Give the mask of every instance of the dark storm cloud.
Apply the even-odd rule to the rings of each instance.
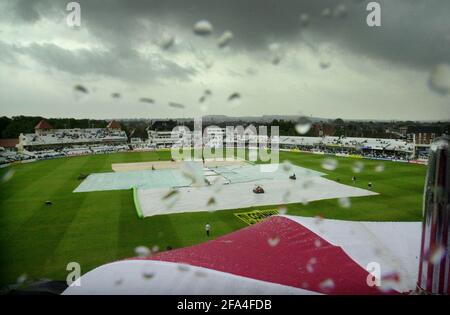
[[[181,80],[187,79],[196,72],[194,69],[182,67],[174,62],[163,58],[159,55],[151,55],[150,58],[144,58],[134,51],[130,50],[126,58],[122,57],[118,58],[115,52],[83,49],[71,50],[65,49],[53,44],[38,44],[34,43],[24,47],[8,47],[16,52],[30,57],[47,67],[77,75],[91,74],[118,77],[134,81],[141,81],[146,82],[156,80],[161,77],[166,78],[173,78]]]
[[[38,11],[37,6],[39,5],[39,1],[19,0],[15,1],[14,2],[14,7],[13,7],[17,17],[21,20],[31,23],[35,22],[40,19],[40,15]]]
[[[1,41],[0,42],[0,61],[9,64],[15,64],[17,60],[12,48],[13,47]]]
[[[302,27],[298,17],[302,13],[309,14],[311,21],[307,31],[314,35],[311,45],[316,45],[324,41],[334,42],[344,49],[362,55],[420,68],[429,67],[438,62],[449,61],[450,41],[445,39],[450,33],[450,0],[429,0],[421,2],[410,0],[380,1],[382,8],[382,28],[369,28],[366,24],[366,0],[349,0],[345,1],[323,0],[190,0],[155,0],[151,1],[135,0],[122,1],[80,0],[83,24],[106,45],[118,46],[125,53],[134,46],[157,35],[157,25],[170,28],[174,26],[190,29],[195,22],[201,19],[208,19],[215,27],[214,36],[218,37],[224,30],[230,30],[235,34],[232,45],[233,49],[242,49],[252,52],[266,49],[268,44],[274,41],[285,43],[298,39]],[[16,12],[23,18],[28,17],[29,21],[34,21],[37,14],[36,7],[54,7],[64,10],[68,1],[35,0],[37,1],[19,1],[16,5]],[[321,13],[324,8],[334,8],[339,4],[345,4],[348,9],[347,19],[321,17]],[[146,22],[154,23],[150,27]]]

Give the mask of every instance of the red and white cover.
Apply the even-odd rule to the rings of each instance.
[[[421,226],[420,222],[358,222],[287,216],[274,216],[254,225],[198,245],[164,252],[144,258],[136,258],[115,262],[98,267],[82,276],[78,286],[72,285],[62,294],[252,294],[393,294],[404,293],[414,290],[418,272]],[[372,275],[376,275],[375,271],[367,267],[374,264],[379,267],[381,286],[377,286]]]

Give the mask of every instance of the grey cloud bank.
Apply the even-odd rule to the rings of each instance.
[[[449,96],[433,93],[427,86],[429,72],[438,63],[450,63],[450,2],[445,0],[415,1],[410,0],[380,1],[382,9],[382,27],[370,29],[366,24],[366,1],[231,0],[151,1],[80,1],[82,26],[78,29],[71,29],[64,24],[66,1],[37,0],[33,1],[3,1],[0,23],[0,71],[13,72],[0,89],[3,112],[10,114],[27,114],[38,111],[53,116],[99,117],[106,107],[118,117],[175,117],[200,113],[198,100],[203,90],[210,87],[214,93],[206,114],[295,114],[300,112],[317,116],[353,118],[424,119],[450,118]],[[107,94],[119,89],[130,97],[122,100],[128,106],[112,107],[110,98],[93,97],[87,101],[92,106],[79,106],[69,95],[74,83],[93,83]],[[30,96],[45,93],[52,87],[59,89],[55,103],[60,103],[67,93],[67,107],[56,106],[48,95],[40,101],[22,96],[8,97],[4,93],[19,93],[14,90],[31,90]],[[155,98],[159,104],[173,102],[186,104],[189,109],[181,112],[167,106],[142,107],[135,104],[143,96]],[[213,24],[213,34],[201,37],[195,35],[191,27],[202,18]],[[276,43],[283,49],[279,65],[271,63],[269,45]],[[335,10],[340,5],[345,5],[346,13],[343,17],[325,17],[320,14],[326,7]],[[228,105],[226,96],[239,91],[243,98],[239,109]],[[232,41],[222,50],[216,43],[225,30],[233,33]],[[163,34],[172,34],[175,39],[171,47],[163,50],[159,45]],[[33,76],[41,83],[37,87],[24,81],[24,76]],[[324,52],[330,68],[319,67]],[[308,14],[309,22],[306,27],[300,19],[300,14]]]

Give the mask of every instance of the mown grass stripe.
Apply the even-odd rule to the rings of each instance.
[[[20,274],[26,273],[30,279],[46,278],[64,280],[67,275],[66,264],[72,261],[80,262],[83,274],[102,264],[117,260],[132,257],[136,246],[158,246],[161,250],[194,245],[209,240],[204,232],[204,224],[211,223],[213,238],[247,226],[244,222],[235,218],[234,213],[254,210],[273,209],[274,206],[257,207],[209,212],[163,214],[140,219],[134,212],[134,191],[113,191],[93,192],[79,195],[71,192],[81,183],[77,178],[80,173],[111,172],[111,163],[160,161],[171,159],[170,151],[153,151],[149,152],[133,152],[75,157],[35,162],[31,165],[18,165],[13,179],[0,186],[0,286],[14,283]],[[326,178],[355,187],[366,188],[369,181],[373,182],[373,190],[381,195],[351,198],[351,208],[340,208],[336,199],[315,201],[308,204],[287,204],[288,215],[314,216],[321,215],[327,218],[366,221],[420,221],[422,217],[422,198],[426,167],[404,163],[373,161],[364,161],[364,170],[356,175],[357,183],[352,183],[352,165],[357,160],[349,158],[336,158],[340,164],[334,171],[326,171]],[[293,152],[280,152],[280,162],[287,159],[293,164],[319,171],[324,171],[321,165],[322,159],[335,157]],[[374,167],[381,163],[385,165],[385,172],[376,172]],[[44,200],[51,200],[55,203],[50,207],[43,206]]]

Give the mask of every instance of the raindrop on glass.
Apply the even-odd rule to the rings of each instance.
[[[5,183],[11,180],[13,177],[15,173],[15,170],[14,169],[10,169],[4,173],[2,177],[0,182],[3,183]]]
[[[215,205],[216,203],[216,201],[214,197],[210,197],[207,202],[207,206],[209,207]]]
[[[17,284],[21,285],[25,283],[27,280],[27,275],[25,274],[23,274],[18,277],[16,283],[17,281]]]
[[[322,243],[320,239],[316,239],[314,242],[315,247],[317,248],[321,247]]]
[[[202,59],[202,61],[206,69],[211,69],[214,64],[214,60],[208,57],[206,57]]]
[[[278,211],[280,215],[284,215],[286,214],[288,209],[286,205],[283,205],[278,207]]]
[[[169,105],[170,107],[182,109],[186,107],[182,104],[173,102],[169,102]]]
[[[315,216],[314,219],[314,223],[317,225],[321,224],[323,222],[324,218],[321,216]]]
[[[308,14],[304,13],[302,13],[299,18],[300,22],[303,27],[307,27],[308,26],[310,22],[310,18]]]
[[[204,91],[204,92],[199,99],[199,103],[202,103],[206,101],[210,98],[212,94],[211,90],[208,89]]]
[[[302,202],[300,203],[304,206],[308,205],[309,202],[307,198],[306,197],[302,197],[300,202]]]
[[[278,65],[281,61],[281,56],[277,55],[276,55],[272,57],[271,62],[274,65]]]
[[[386,292],[394,291],[394,288],[397,286],[401,279],[399,273],[395,272],[391,272],[382,276],[380,280],[381,284],[382,285],[378,287],[380,291],[387,293]]]
[[[164,33],[160,41],[159,45],[162,49],[167,50],[171,48],[174,44],[175,42],[175,38],[174,36],[170,34]]]
[[[334,289],[335,288],[335,284],[333,280],[331,278],[327,278],[329,279],[326,279],[319,284],[319,288],[324,291],[329,291]]]
[[[224,178],[220,177],[217,177],[212,183],[212,188],[215,193],[216,193],[220,192],[223,187],[223,186],[226,182]]]
[[[236,92],[229,95],[228,100],[229,103],[234,107],[238,106],[241,102],[241,94]]]
[[[346,209],[351,207],[351,203],[350,198],[346,197],[343,197],[338,199],[338,205],[342,208],[346,208]]]
[[[323,160],[321,164],[322,168],[328,170],[335,170],[337,168],[338,164],[337,159],[327,158]]]
[[[375,247],[374,250],[374,254],[378,256],[381,255],[383,255],[383,251],[384,252],[382,248],[378,247]]]
[[[321,13],[322,18],[323,17],[326,17],[327,18],[331,16],[332,12],[333,11],[329,8],[324,8]]]
[[[192,163],[186,162],[182,162],[180,166],[180,170],[181,170],[183,176],[191,180],[193,186],[202,186],[205,184],[205,180],[203,168],[200,165]]]
[[[331,65],[331,62],[329,60],[323,59],[321,60],[320,60],[319,64],[320,68],[326,70],[324,69],[328,69]]]
[[[269,246],[273,247],[277,246],[280,240],[280,239],[277,235],[276,237],[270,238],[269,237],[267,241],[268,241]]]
[[[450,64],[441,63],[443,64],[439,64],[432,69],[429,75],[428,81],[428,85],[431,90],[436,93],[440,95],[448,95],[450,92]]]
[[[290,172],[292,169],[292,163],[288,160],[284,160],[282,163],[282,168],[284,172]]]
[[[135,254],[139,257],[146,257],[150,256],[151,252],[150,249],[144,246],[139,246],[135,248]]]
[[[363,163],[358,161],[359,162],[355,162],[352,166],[352,171],[355,173],[361,173],[363,171],[364,165]]]
[[[138,100],[141,102],[150,104],[154,104],[154,100],[151,98],[143,97]]]
[[[74,91],[85,94],[88,94],[89,92],[87,88],[82,85],[79,84],[74,86]]]
[[[433,250],[430,252],[429,261],[431,264],[435,265],[440,263],[445,256],[446,250],[445,252],[445,248],[441,245],[439,246],[438,246]]]
[[[333,15],[333,16],[339,18],[343,18],[347,17],[348,11],[347,6],[344,4],[339,4],[334,8]]]
[[[384,164],[379,164],[375,166],[375,172],[382,172],[386,169],[385,168]]]
[[[290,201],[291,192],[288,188],[288,191],[287,189],[283,195],[283,201],[286,202]]]
[[[190,269],[189,265],[183,264],[178,264],[177,266],[177,270],[181,272],[186,272],[190,270]]]
[[[282,57],[281,56],[281,46],[277,43],[273,43],[269,45],[269,49],[271,56],[271,63],[275,65],[278,65],[281,61]]]
[[[177,190],[170,190],[169,192],[164,195],[162,199],[164,200],[173,198],[174,197],[179,193]]]
[[[201,20],[197,22],[196,22],[194,26],[194,33],[201,36],[206,36],[211,34],[213,30],[213,26],[212,25],[209,21],[205,20]]]
[[[143,278],[147,280],[148,280],[152,279],[155,275],[155,274],[150,268],[146,267],[146,269],[145,267],[142,273]]]
[[[220,37],[218,41],[218,45],[220,48],[224,48],[225,47],[230,43],[234,36],[232,32],[230,31],[225,31]]]
[[[312,124],[311,120],[306,117],[300,117],[295,126],[296,132],[302,135],[308,133],[312,126]]]
[[[200,270],[196,270],[194,273],[195,276],[198,277],[203,278],[207,277],[207,273],[204,271]]]
[[[358,152],[361,152],[363,148],[363,146],[359,143],[358,142],[355,146],[355,150]]]
[[[314,182],[310,179],[306,179],[308,180],[304,180],[302,184],[302,188],[304,189],[308,189],[312,187]]]
[[[253,76],[259,73],[258,72],[256,69],[255,69],[251,67],[248,67],[246,70],[247,75]]]
[[[82,85],[78,84],[79,85],[75,85],[73,90],[74,92],[74,96],[76,101],[81,101],[85,99],[89,93],[88,89]]]
[[[314,266],[317,262],[317,259],[314,257],[312,257],[307,263],[306,268],[309,273],[313,273],[314,271]]]

